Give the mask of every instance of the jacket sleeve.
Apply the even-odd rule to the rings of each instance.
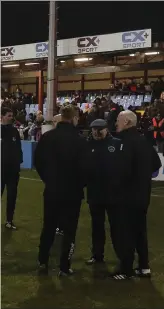
[[[20,164],[23,163],[23,155],[21,142],[19,133],[17,129],[15,129],[16,131],[16,140],[18,149],[20,156]]]
[[[37,144],[34,155],[34,165],[42,181],[45,182],[45,170],[46,154],[48,150],[47,147],[47,137],[45,133],[44,135],[42,135],[38,143]]]
[[[78,151],[78,163],[79,167],[80,179],[81,182],[83,187],[87,186],[86,185],[87,166],[88,150],[88,143],[85,138],[81,137],[80,136]]]
[[[158,158],[154,152],[153,151],[153,146],[151,145],[143,138],[136,142],[134,146],[133,153],[133,163],[135,171],[135,192],[134,192],[137,205],[147,205],[150,203],[151,187],[151,182],[153,171],[155,168],[155,172],[157,167],[159,167],[159,163]]]

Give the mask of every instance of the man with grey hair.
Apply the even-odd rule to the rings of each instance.
[[[116,125],[117,127],[117,132],[120,132],[124,130],[124,132],[127,128],[128,129],[132,127],[136,127],[137,123],[137,118],[136,114],[129,110],[124,111],[120,112],[119,116],[118,116]]]
[[[146,223],[147,219],[147,212],[150,201],[151,191],[151,183],[152,173],[156,171],[162,166],[158,155],[152,146],[147,141],[144,136],[140,135],[137,131],[136,124],[137,126],[137,116],[130,110],[121,112],[118,116],[116,125],[118,136],[122,141],[123,146],[122,153],[122,158],[120,163],[121,171],[120,173],[121,177],[121,183],[119,195],[119,206],[117,201],[117,214],[118,220],[116,220],[115,233],[117,241],[116,242],[116,252],[121,263],[119,272],[114,273],[112,278],[119,280],[130,278],[133,276],[133,266],[135,250],[137,251],[139,260],[138,261],[138,267],[135,271],[135,274],[144,277],[150,277],[151,273],[149,265],[148,254],[147,231]]]

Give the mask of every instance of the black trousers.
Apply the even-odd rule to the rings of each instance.
[[[6,185],[7,193],[7,202],[6,215],[6,219],[8,222],[12,222],[13,220],[14,213],[16,204],[17,194],[17,189],[19,181],[19,171],[7,170],[2,170],[1,177],[1,196],[2,196]]]
[[[120,237],[121,239],[121,230],[119,216],[121,216],[118,211],[118,207],[114,206],[115,205],[103,204],[89,204],[89,207],[92,220],[91,219],[92,225],[92,255],[95,259],[101,261],[104,257],[104,248],[106,239],[105,226],[105,215],[107,212],[108,219],[110,226],[111,237],[113,246],[116,253],[119,258],[121,258],[122,254],[121,242]]]
[[[140,269],[148,269],[149,267],[148,248],[147,229],[147,211],[146,209],[144,210],[138,210],[136,216],[135,221],[136,225],[135,244],[135,248],[137,252],[138,256],[138,265]]]
[[[144,269],[149,268],[148,252],[147,229],[147,212],[145,207],[141,208],[134,208],[133,206],[129,207],[121,205],[123,207],[109,207],[111,230],[111,236],[113,245],[116,253],[120,261],[120,267],[122,272],[130,275],[133,270],[133,265],[135,257],[135,250],[138,254],[138,264],[139,268]]]
[[[41,264],[48,264],[49,257],[51,248],[53,244],[55,236],[56,229],[58,225],[59,221],[62,215],[62,220],[64,235],[62,239],[62,244],[60,260],[60,268],[63,272],[67,272],[69,270],[71,263],[71,258],[74,251],[74,247],[77,227],[78,225],[78,221],[80,213],[81,200],[76,201],[56,200],[55,199],[52,193],[45,191],[44,196],[44,212],[43,227],[40,239],[39,254],[38,259]]]
[[[110,226],[111,236],[113,246],[117,256],[120,261],[120,267],[122,272],[130,275],[132,272],[135,254],[135,250],[137,251],[139,260],[139,268],[149,268],[148,255],[147,230],[146,219],[146,211],[139,209],[134,210],[122,205],[94,204],[90,204],[89,206],[92,219],[92,255],[98,260],[102,260],[104,256],[104,248],[106,236],[105,235],[105,212],[107,213]]]
[[[104,247],[106,238],[105,231],[105,213],[107,208],[106,206],[108,205],[100,204],[89,204],[90,214],[91,214],[92,236],[92,255],[95,259],[99,261],[103,260],[104,256]]]

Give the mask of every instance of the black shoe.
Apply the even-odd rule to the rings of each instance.
[[[144,269],[136,268],[134,271],[136,276],[143,278],[151,278],[151,272],[150,268]]]
[[[16,226],[12,223],[14,222],[6,222],[5,227],[6,228],[12,230],[17,230]]]
[[[58,276],[59,277],[66,277],[70,276],[74,274],[74,271],[71,269],[69,269],[68,272],[64,272],[61,270],[59,271]]]
[[[39,264],[38,269],[38,275],[48,275],[48,265],[46,264]]]
[[[86,263],[86,265],[91,265],[104,263],[104,261],[105,260],[101,259],[98,260],[93,257],[92,257],[84,263]]]
[[[117,272],[110,274],[110,276],[109,277],[115,280],[121,281],[122,280],[128,280],[133,278],[134,276],[134,274],[125,274],[121,272],[117,271],[119,272]]]

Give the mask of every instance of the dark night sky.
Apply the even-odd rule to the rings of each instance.
[[[164,18],[163,20],[164,4],[163,2],[132,2],[113,2],[109,1],[101,2],[97,1],[89,2],[81,2],[77,1],[73,2],[60,1],[59,4],[58,38],[61,39],[81,36],[86,35],[90,35],[110,33],[120,32],[128,30],[136,30],[148,28],[151,28],[153,33],[153,41],[164,41]],[[1,42],[2,46],[32,43],[48,40],[48,24],[49,2],[37,2],[33,1],[27,2],[10,2],[1,2],[2,6],[1,21]]]

